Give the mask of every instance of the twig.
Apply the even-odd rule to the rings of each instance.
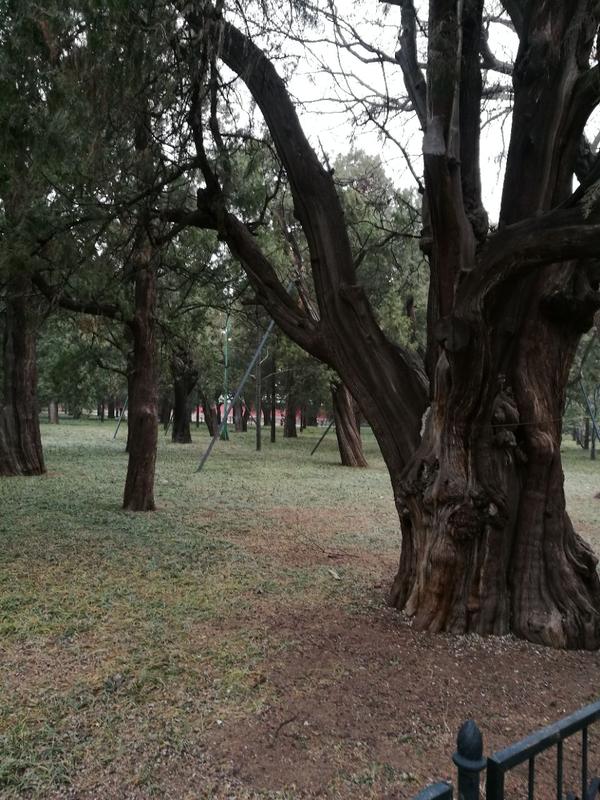
[[[279,725],[273,734],[271,744],[268,746],[273,747],[275,740],[278,736],[280,732],[284,727],[293,722],[298,718],[299,714],[298,713],[280,723]]]

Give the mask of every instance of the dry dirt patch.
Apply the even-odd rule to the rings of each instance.
[[[273,615],[265,624],[271,641],[287,640],[288,646],[264,667],[271,700],[260,714],[219,730],[210,743],[211,755],[247,786],[260,791],[293,790],[298,797],[351,797],[361,784],[368,797],[410,797],[431,780],[451,777],[451,758],[457,729],[466,718],[475,718],[483,730],[486,752],[498,749],[596,698],[600,663],[600,655],[580,652],[560,653],[508,638],[488,639],[417,634],[393,612],[384,608],[370,616],[351,616],[331,607],[318,614]],[[568,769],[574,770],[576,753],[567,753]]]

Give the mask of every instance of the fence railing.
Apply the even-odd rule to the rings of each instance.
[[[570,715],[485,758],[483,754],[483,741],[481,733],[475,722],[471,719],[462,725],[457,735],[457,749],[452,758],[457,768],[458,800],[480,800],[481,773],[485,770],[486,800],[505,800],[505,775],[522,764],[528,764],[527,789],[527,800],[534,800],[536,785],[536,756],[556,747],[556,768],[555,779],[557,800],[563,800],[564,782],[563,762],[564,756],[564,741],[577,734],[581,734],[581,748],[579,797],[583,800],[600,799],[600,779],[596,778],[590,782],[589,776],[590,770],[588,762],[589,748],[588,730],[592,724],[600,719],[600,700]],[[441,782],[425,788],[413,800],[454,800],[454,790],[452,784]],[[568,792],[565,800],[574,800],[575,794]],[[600,763],[594,769],[600,770]]]

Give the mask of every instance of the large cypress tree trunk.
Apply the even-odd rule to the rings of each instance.
[[[360,412],[356,403],[347,388],[343,383],[332,384],[332,397],[336,436],[342,465],[353,467],[364,467],[368,466],[363,450],[360,429]]]
[[[155,509],[154,492],[154,482],[158,428],[158,390],[156,376],[156,350],[155,333],[156,277],[150,243],[146,240],[141,245],[137,255],[135,278],[135,315],[130,324],[133,340],[133,355],[131,367],[128,413],[128,443],[129,461],[124,494],[123,509],[133,511],[147,511]]]
[[[598,301],[594,270],[568,262],[510,276],[510,265],[493,266],[503,253],[492,237],[477,253],[478,269],[469,268],[469,236],[450,227],[456,223],[444,202],[438,171],[453,176],[448,153],[440,161],[439,148],[424,157],[431,173],[429,197],[434,228],[433,277],[448,257],[448,243],[463,255],[455,261],[460,283],[436,286],[443,319],[435,325],[435,338],[438,355],[433,399],[420,448],[408,472],[394,487],[403,529],[402,563],[393,589],[393,602],[412,616],[418,629],[505,634],[510,630],[527,639],[554,647],[596,648],[600,643],[600,584],[592,551],[574,531],[565,507],[560,449],[567,377],[581,332],[590,327]],[[577,120],[568,103],[555,100],[571,97],[592,39],[593,17],[582,4],[532,5],[515,70],[516,101],[500,223],[509,226],[562,203],[569,197],[578,136],[569,137],[568,130],[577,131]],[[518,249],[523,259],[525,243]]]
[[[191,355],[183,349],[173,354],[171,362],[171,370],[173,379],[174,397],[172,429],[172,442],[184,444],[192,442],[190,423],[191,416],[190,395],[198,379],[198,371],[195,367]]]
[[[566,511],[560,455],[561,427],[565,385],[576,342],[574,335],[569,347],[561,346],[553,323],[534,313],[522,331],[516,359],[506,377],[486,357],[477,359],[475,342],[461,358],[439,359],[434,402],[426,420],[423,440],[409,471],[395,485],[395,496],[402,522],[403,536],[400,568],[392,593],[392,602],[414,617],[415,626],[422,629],[505,634],[511,630],[529,640],[559,647],[594,647],[598,646],[600,590],[595,559],[588,545],[575,534]],[[489,356],[499,331],[494,331],[487,341],[483,325],[477,337]],[[477,375],[470,382],[466,370]]]
[[[3,397],[0,406],[0,476],[37,475],[45,472],[40,432],[36,392],[37,386],[36,351],[34,321],[31,309],[31,281],[24,275],[19,275],[7,283],[5,298],[5,310],[3,348]]]

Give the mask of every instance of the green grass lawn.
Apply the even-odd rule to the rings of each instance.
[[[382,603],[382,593],[373,588],[388,581],[397,561],[398,533],[388,476],[371,434],[365,434],[369,470],[339,468],[334,433],[330,434],[314,457],[309,454],[320,431],[305,431],[299,439],[265,443],[260,454],[254,452],[253,433],[232,435],[230,443],[219,443],[202,474],[194,470],[208,439],[204,428],[194,434],[194,445],[176,447],[161,435],[156,484],[157,513],[131,514],[120,510],[125,471],[124,431],[115,443],[111,424],[61,422],[60,426],[42,426],[48,475],[39,478],[5,479],[0,482],[0,797],[217,797],[218,769],[206,761],[204,742],[222,727],[259,713],[272,700],[264,665],[294,643],[293,631],[273,639],[261,621],[284,607],[286,614],[339,607],[349,614],[363,614]],[[565,467],[568,498],[575,522],[597,546],[600,523],[600,462],[590,463],[581,449],[565,444]],[[246,796],[279,797],[296,796],[269,792]]]

